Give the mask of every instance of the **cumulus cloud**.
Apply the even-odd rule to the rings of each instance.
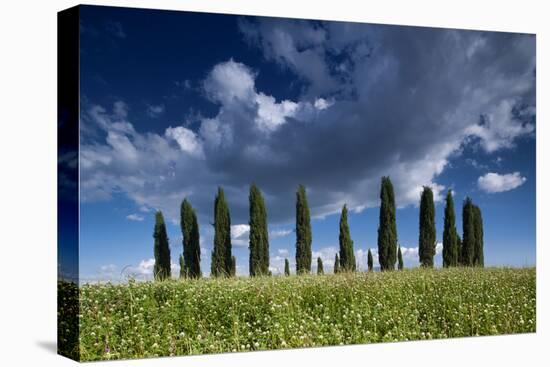
[[[133,221],[143,221],[144,219],[145,218],[141,215],[134,213],[126,216],[127,219]]]
[[[533,121],[535,113],[534,107],[520,109],[519,112],[515,109],[518,104],[517,99],[505,99],[482,116],[480,124],[471,126],[466,130],[472,135],[480,138],[482,147],[488,152],[491,153],[503,148],[510,148],[514,146],[514,142],[516,138],[528,135],[534,132],[535,126]]]
[[[482,190],[489,193],[495,193],[513,190],[514,189],[524,184],[527,180],[525,177],[521,176],[519,172],[517,172],[506,174],[501,174],[490,172],[478,178],[478,187]]]
[[[246,223],[248,218],[248,187],[253,181],[263,190],[271,224],[289,224],[294,214],[295,189],[299,183],[306,185],[312,215],[317,217],[339,212],[344,202],[354,211],[378,205],[380,177],[388,174],[393,182],[398,206],[417,204],[422,186],[431,185],[436,200],[441,200],[445,188],[437,179],[466,143],[480,144],[484,152],[493,153],[512,147],[518,138],[532,136],[535,126],[535,38],[528,35],[342,23],[314,22],[260,18],[241,22],[240,28],[249,45],[260,49],[266,60],[276,63],[284,72],[291,73],[303,86],[303,93],[291,99],[272,95],[270,90],[260,90],[256,80],[262,71],[233,59],[220,62],[207,71],[201,85],[203,95],[215,105],[214,112],[200,117],[193,127],[173,124],[163,132],[137,132],[131,121],[131,111],[123,101],[112,107],[94,105],[84,106],[82,118],[81,169],[81,194],[84,201],[109,199],[116,193],[122,193],[140,206],[163,210],[168,217],[177,220],[181,200],[187,196],[197,209],[203,231],[212,217],[212,205],[217,186],[224,186],[234,223]]]
[[[338,252],[338,248],[335,246],[329,246],[316,250],[312,250],[312,271],[315,273],[317,270],[317,258],[320,257],[323,263],[323,268],[325,272],[329,272],[333,271],[334,265],[335,254]]]
[[[203,158],[204,154],[201,142],[193,131],[182,126],[179,126],[174,128],[170,127],[166,129],[165,134],[166,137],[173,139],[177,142],[181,149],[183,151],[191,155],[199,158]]]
[[[238,246],[245,247],[243,246],[248,246],[249,242],[250,225],[246,224],[238,224],[236,225],[232,225],[231,228],[231,240],[233,245]]]
[[[122,277],[130,277],[139,280],[149,280],[153,278],[154,266],[155,262],[154,258],[150,258],[141,260],[137,265],[133,265],[127,266],[122,269],[121,273]],[[179,277],[179,273],[180,267],[178,263],[171,262],[171,268],[172,278],[176,278]]]

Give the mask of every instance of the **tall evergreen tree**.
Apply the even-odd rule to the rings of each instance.
[[[321,257],[318,257],[317,260],[317,275],[322,275],[324,274],[323,263]]]
[[[249,271],[251,276],[262,275],[267,275],[269,271],[269,245],[267,219],[267,213],[263,197],[257,186],[253,184],[250,188],[249,199],[249,223],[250,227],[249,244],[250,253],[249,254]]]
[[[378,256],[381,270],[394,270],[396,261],[397,251],[397,238],[396,221],[395,200],[393,186],[389,177],[383,177],[381,181],[381,187],[380,198],[381,202],[380,209],[378,233]]]
[[[454,202],[451,190],[448,190],[446,197],[446,201],[444,217],[443,246],[443,267],[458,266],[458,258],[459,254],[457,233],[455,221],[455,217]]]
[[[474,257],[475,239],[475,221],[474,206],[472,202],[471,198],[467,197],[464,202],[463,207],[463,226],[462,249],[462,266],[473,266]]]
[[[236,257],[234,256],[231,257],[230,275],[231,277],[235,277],[236,275]]]
[[[476,205],[474,205],[474,224],[475,242],[474,249],[473,266],[484,267],[484,254],[483,245],[484,240],[483,239],[484,235],[483,230],[483,223],[482,216],[480,208]]]
[[[179,275],[180,279],[185,278],[189,275],[187,275],[187,271],[186,269],[183,255],[180,255],[179,257],[180,273]]]
[[[154,256],[155,260],[154,267],[154,278],[157,280],[163,280],[171,277],[171,261],[169,244],[169,240],[167,235],[166,228],[162,212],[158,210],[155,215],[155,224],[153,238],[154,236]]]
[[[456,235],[456,237],[455,250],[457,254],[456,261],[456,265],[458,266],[462,265],[462,255],[463,251],[462,247],[463,247],[462,239],[457,230]]]
[[[398,256],[397,254],[398,260],[398,270],[403,270],[404,266],[402,254],[400,246],[398,248]]]
[[[284,271],[285,276],[290,276],[290,267],[289,262],[287,258],[285,258],[285,262]]]
[[[419,228],[419,260],[422,267],[433,267],[433,258],[435,254],[436,239],[435,218],[435,207],[433,197],[433,193],[430,187],[424,186],[421,196],[420,205]]]
[[[339,257],[337,252],[335,255],[334,267],[334,271],[333,269],[334,274],[336,274],[340,272],[340,262]]]
[[[367,261],[368,271],[373,271],[373,257],[370,249],[369,247],[367,257]]]
[[[229,276],[231,271],[231,238],[230,229],[231,223],[229,209],[225,197],[223,189],[220,187],[215,199],[214,210],[214,247],[211,258],[211,275],[215,277],[222,276]]]
[[[340,252],[339,254],[340,260],[341,270],[347,272],[356,270],[356,264],[354,252],[353,242],[351,238],[350,233],[349,227],[347,219],[348,210],[345,204],[342,209],[340,220],[339,245]]]
[[[197,218],[195,211],[187,199],[184,199],[180,208],[180,223],[183,239],[183,257],[185,268],[185,276],[193,278],[198,278],[202,275],[200,266],[201,256],[199,230]]]
[[[311,271],[311,265],[312,257],[311,248],[312,236],[310,218],[310,212],[306,195],[306,190],[303,185],[299,185],[296,195],[297,198],[296,203],[296,266],[297,274],[309,274]]]

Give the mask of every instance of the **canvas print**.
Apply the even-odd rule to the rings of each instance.
[[[529,34],[111,7],[79,6],[59,13],[58,347],[60,354],[81,361],[90,361],[239,352],[536,332],[536,240],[535,236],[536,164],[536,36]]]

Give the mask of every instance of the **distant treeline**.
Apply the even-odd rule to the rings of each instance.
[[[462,209],[463,227],[462,239],[458,233],[455,223],[455,212],[452,191],[448,190],[446,197],[443,238],[443,267],[462,266],[484,266],[483,243],[483,222],[480,208],[468,197],[464,200]],[[390,271],[395,269],[396,261],[398,270],[404,269],[401,249],[398,245],[396,222],[396,210],[393,186],[389,177],[383,177],[381,181],[378,238],[378,258],[381,271]],[[249,200],[249,276],[271,275],[269,268],[269,242],[266,205],[261,192],[255,184],[250,186]],[[236,260],[232,253],[230,212],[223,190],[220,186],[214,201],[214,236],[210,274],[215,277],[231,277],[236,275]],[[200,265],[201,255],[199,227],[196,212],[188,200],[184,199],[181,205],[180,221],[183,238],[183,253],[179,258],[181,278],[200,278],[202,274]],[[296,194],[296,274],[311,274],[312,254],[312,235],[310,213],[305,186],[299,185]],[[433,268],[436,249],[435,209],[432,189],[426,185],[421,192],[419,214],[419,240],[418,245],[420,266]],[[169,241],[162,212],[157,210],[155,218],[154,239],[154,254],[155,258],[154,273],[155,279],[162,280],[171,277]],[[335,254],[334,273],[357,271],[353,240],[351,238],[348,222],[348,210],[345,204],[341,212],[339,230],[339,252]],[[373,271],[373,257],[369,248],[367,256],[368,271]],[[317,274],[324,274],[322,258],[318,257],[317,262]],[[284,275],[290,275],[289,261],[285,258]]]

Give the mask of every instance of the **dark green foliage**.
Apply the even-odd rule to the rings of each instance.
[[[284,272],[285,276],[289,276],[290,274],[290,267],[289,262],[287,258],[285,258]]]
[[[171,277],[171,266],[169,242],[166,230],[164,219],[161,211],[157,211],[155,217],[155,224],[153,238],[154,236],[154,256],[155,260],[154,269],[154,278],[157,280],[163,280]]]
[[[311,248],[312,236],[310,218],[310,212],[306,195],[306,191],[304,185],[299,185],[296,195],[296,266],[297,274],[309,274],[311,271],[311,263],[312,259]]]
[[[234,256],[231,257],[230,275],[231,277],[235,277],[236,275],[236,257]]]
[[[201,257],[199,228],[197,218],[195,211],[186,198],[182,203],[180,209],[180,224],[183,237],[183,258],[184,266],[180,270],[180,277],[182,273],[185,277],[198,278],[202,276],[200,265]]]
[[[369,247],[367,257],[367,261],[368,271],[373,271],[373,257],[370,249]]]
[[[380,209],[378,233],[378,254],[381,271],[390,270],[394,270],[396,261],[397,249],[397,241],[396,218],[395,202],[393,186],[389,177],[383,177],[381,181],[381,187],[380,198],[381,202]]]
[[[180,255],[179,258],[180,271],[179,275],[180,279],[188,277],[187,276],[187,272],[183,255]]]
[[[351,239],[349,227],[347,219],[347,215],[348,211],[345,204],[342,209],[340,220],[339,245],[340,253],[339,251],[340,263],[340,267],[342,271],[356,271],[356,264],[352,239]]]
[[[456,233],[456,242],[457,260],[457,266],[463,265],[462,264],[462,248],[463,246],[462,239],[458,233],[458,230]]]
[[[455,220],[454,202],[451,190],[449,190],[446,197],[446,202],[444,218],[443,245],[443,267],[457,266],[459,263],[459,255],[460,251],[456,227]]]
[[[484,235],[483,230],[483,223],[481,211],[479,207],[476,204],[474,207],[474,226],[475,242],[474,247],[473,266],[484,267],[483,238]]]
[[[340,272],[340,262],[339,258],[338,253],[335,254],[334,270],[333,270],[335,275],[336,274]]]
[[[463,207],[463,232],[462,245],[461,264],[464,266],[473,266],[474,257],[475,239],[475,219],[474,206],[471,199],[467,197],[464,202]]]
[[[317,275],[322,275],[324,274],[323,263],[321,257],[318,257],[317,260]]]
[[[57,350],[60,355],[79,361],[80,359],[80,336],[79,315],[81,311],[80,302],[81,301],[78,284],[72,281],[58,280],[57,287]]]
[[[424,186],[421,196],[420,204],[419,227],[419,260],[422,267],[433,267],[433,258],[435,254],[436,239],[435,218],[435,207],[433,199],[433,193],[430,187]]]
[[[401,249],[399,245],[398,250],[398,256],[397,254],[398,260],[398,270],[403,270],[404,266],[402,255]]]
[[[249,246],[249,268],[250,276],[267,275],[269,271],[269,244],[267,220],[267,213],[264,200],[260,191],[257,186],[253,184],[250,188],[249,201],[249,223],[250,227]]]
[[[224,276],[229,276],[231,271],[231,242],[230,227],[231,223],[229,209],[225,197],[223,189],[220,187],[215,199],[214,210],[214,248],[212,252],[211,269],[211,275],[215,277]]]

